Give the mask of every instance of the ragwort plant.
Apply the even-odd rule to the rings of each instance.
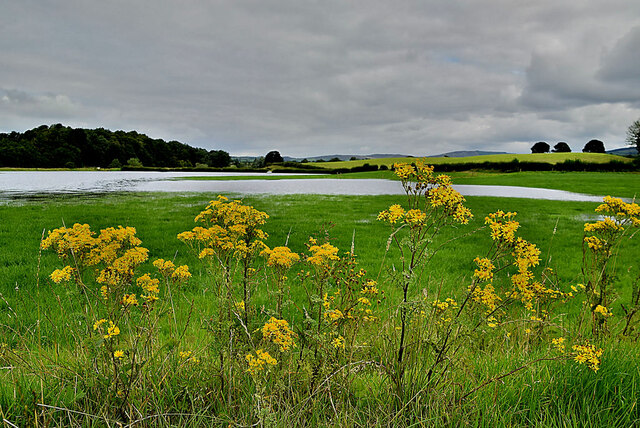
[[[259,229],[268,216],[252,207],[220,196],[195,218],[208,224],[208,228],[198,227],[178,235],[179,239],[187,243],[206,264],[213,275],[213,290],[219,290],[217,316],[211,317],[210,329],[214,334],[211,347],[220,363],[218,372],[228,405],[249,400],[252,404],[252,416],[263,422],[271,411],[297,400],[301,391],[307,391],[308,398],[327,388],[340,390],[340,383],[352,376],[357,366],[371,364],[364,357],[368,346],[361,331],[379,319],[374,312],[379,302],[378,283],[366,277],[366,272],[359,268],[353,250],[341,255],[339,249],[330,243],[326,233],[322,241],[311,237],[307,244],[307,254],[297,254],[286,246],[268,247],[263,241],[267,235]],[[255,288],[274,297],[275,308],[267,305],[251,310],[250,298]],[[289,278],[289,273],[298,263],[301,269],[299,274]],[[290,294],[289,287],[296,287],[296,292]],[[307,298],[291,300],[295,295]],[[292,325],[288,320],[298,321]]]
[[[602,204],[595,209],[603,218],[593,223],[585,223],[584,228],[585,235],[583,239],[583,268],[584,284],[580,285],[586,295],[584,303],[585,312],[590,318],[593,335],[597,337],[608,332],[608,321],[613,315],[611,307],[618,296],[619,290],[615,290],[614,278],[616,267],[616,257],[623,243],[630,240],[636,233],[631,233],[632,228],[640,226],[640,206],[635,203],[627,203],[618,198],[606,196]],[[639,275],[632,287],[631,300],[627,306],[622,306],[625,316],[625,325],[622,333],[626,335],[631,334],[635,329],[637,321],[635,316],[640,309],[640,290],[638,286]]]
[[[74,224],[71,228],[64,227],[53,229],[41,243],[41,249],[53,249],[66,266],[51,273],[50,278],[55,283],[75,284],[77,300],[85,320],[79,326],[71,325],[71,333],[82,346],[89,349],[86,359],[87,367],[73,374],[84,381],[85,387],[92,391],[93,399],[103,403],[107,416],[129,421],[136,415],[132,402],[140,402],[144,390],[148,388],[149,376],[165,356],[159,336],[159,322],[167,312],[160,300],[160,280],[147,274],[136,277],[138,269],[148,258],[148,250],[142,246],[134,227],[106,228],[96,235],[87,224]],[[176,266],[171,262],[160,259],[154,262],[168,289],[189,279],[190,274],[187,266]],[[177,339],[177,326],[174,322],[173,340]]]
[[[470,210],[464,206],[464,197],[452,187],[450,178],[445,175],[435,175],[432,168],[419,159],[414,165],[404,164],[394,164],[395,174],[400,178],[407,197],[407,207],[396,204],[378,214],[378,219],[389,224],[392,230],[387,247],[392,243],[398,248],[400,254],[398,270],[394,269],[394,274],[391,281],[400,285],[402,292],[402,300],[398,308],[399,316],[399,335],[397,346],[394,381],[399,390],[403,381],[407,348],[406,343],[412,318],[424,312],[418,303],[410,301],[410,291],[421,285],[424,271],[428,262],[439,248],[434,248],[434,239],[442,228],[456,223],[467,224],[472,216]],[[414,326],[419,329],[420,325]]]
[[[559,329],[552,316],[552,306],[564,303],[573,296],[573,292],[562,292],[550,268],[546,268],[538,276],[534,270],[540,263],[540,251],[535,245],[516,235],[519,225],[515,219],[516,213],[499,211],[486,217],[485,222],[490,231],[491,245],[486,254],[476,258],[472,282],[466,289],[454,290],[454,295],[443,297],[439,286],[428,283],[423,274],[433,256],[443,244],[436,245],[436,236],[442,228],[457,223],[466,224],[472,215],[463,204],[464,198],[452,188],[448,176],[434,176],[432,168],[418,162],[414,165],[398,164],[394,167],[396,175],[401,179],[407,196],[407,209],[397,204],[379,214],[378,219],[387,222],[392,228],[388,243],[395,243],[399,251],[398,269],[392,264],[391,282],[399,284],[402,290],[402,299],[397,306],[399,325],[386,329],[391,333],[389,341],[396,346],[395,361],[386,360],[384,364],[395,387],[396,398],[403,407],[425,391],[442,391],[445,386],[451,387],[456,378],[455,370],[463,367],[460,354],[491,342],[519,341],[526,347]],[[573,353],[539,358],[535,360],[572,358],[597,370],[602,351],[589,344],[575,344]],[[460,396],[465,398],[493,381],[487,381]],[[560,350],[555,344],[565,344],[565,337],[556,338],[553,350]]]

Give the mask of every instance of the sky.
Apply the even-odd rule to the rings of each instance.
[[[458,150],[480,150],[528,153],[535,141],[566,142],[577,152],[591,139],[603,140],[607,149],[624,147],[627,127],[640,116],[640,0],[425,0],[419,1],[381,0],[173,0],[0,0],[0,132],[23,131],[45,124],[61,123],[73,127],[135,130],[156,139],[175,140],[210,150],[224,150],[234,155],[263,155],[274,149],[286,156],[304,157],[328,154],[396,153],[423,156]]]

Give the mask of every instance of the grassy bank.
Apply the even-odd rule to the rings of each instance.
[[[212,195],[139,194],[106,196],[92,199],[61,198],[40,202],[21,202],[0,206],[0,258],[1,326],[4,346],[0,352],[0,406],[4,420],[21,425],[104,425],[127,421],[137,426],[246,426],[252,424],[282,426],[406,426],[410,425],[457,426],[577,425],[630,426],[637,422],[640,415],[635,402],[640,384],[640,357],[634,340],[600,339],[596,342],[607,350],[598,373],[549,351],[550,339],[569,329],[580,313],[580,303],[574,299],[562,306],[539,334],[524,333],[530,322],[519,318],[495,330],[485,325],[471,333],[462,350],[455,354],[455,370],[442,371],[437,384],[425,379],[438,337],[417,337],[412,346],[426,361],[409,367],[401,388],[392,381],[393,360],[402,292],[392,271],[400,269],[398,249],[386,247],[392,229],[377,219],[378,213],[403,200],[394,196],[276,196],[244,198],[244,202],[270,215],[264,227],[270,248],[287,244],[296,253],[306,253],[308,236],[322,237],[329,230],[330,243],[344,252],[353,247],[369,278],[377,279],[384,296],[375,311],[380,321],[359,326],[358,346],[348,348],[354,357],[320,346],[323,364],[315,363],[310,342],[326,340],[304,334],[304,309],[313,307],[313,293],[299,282],[300,265],[288,274],[290,290],[284,316],[298,332],[297,367],[293,355],[271,351],[288,371],[276,369],[249,375],[243,352],[232,365],[227,361],[246,333],[254,333],[273,312],[273,282],[263,261],[256,280],[255,320],[246,331],[238,320],[228,328],[239,335],[223,343],[215,323],[223,308],[215,293],[216,279],[176,235],[193,227],[193,218],[204,209]],[[132,397],[118,397],[109,371],[94,376],[106,357],[101,351],[111,340],[96,340],[86,318],[91,307],[72,284],[53,284],[48,274],[62,265],[53,251],[40,252],[39,243],[44,231],[75,223],[89,223],[94,231],[116,225],[133,226],[152,260],[160,257],[189,265],[192,276],[187,285],[175,285],[171,299],[165,286],[160,293],[157,330],[153,340],[162,346],[161,358],[148,358],[149,371],[142,365],[119,368],[122,377],[138,369],[145,374],[132,387]],[[518,211],[519,236],[539,245],[542,265],[534,269],[537,277],[545,266],[553,267],[564,290],[581,281],[583,225],[598,218],[593,211],[597,204],[474,197],[466,201],[475,216],[468,225],[453,225],[436,236],[432,248],[447,243],[434,257],[410,296],[419,302],[424,292],[429,296],[424,310],[431,310],[431,301],[452,295],[459,302],[473,279],[476,257],[484,257],[493,244],[486,228],[481,230],[485,216],[497,210]],[[611,309],[619,322],[638,270],[637,243],[620,253],[616,278],[618,297]],[[616,177],[608,181],[600,179],[603,190],[618,189]],[[565,184],[575,192],[584,179]],[[431,328],[441,321],[429,318],[424,325]],[[194,352],[195,358],[181,356],[179,352]],[[152,266],[144,266],[141,272],[153,272]],[[524,176],[523,181],[537,180],[535,176]]]

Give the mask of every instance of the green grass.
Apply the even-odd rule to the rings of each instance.
[[[630,198],[640,196],[640,173],[634,172],[527,172],[502,173],[468,171],[470,172],[456,172],[446,173],[453,178],[454,184],[495,185],[504,185],[556,189],[596,195],[606,195]]]
[[[1,291],[6,292],[16,285],[31,287],[37,270],[38,244],[43,231],[75,223],[89,223],[94,230],[119,225],[136,227],[138,235],[154,257],[176,257],[179,262],[196,263],[184,245],[176,239],[176,234],[194,227],[193,218],[207,203],[211,196],[195,194],[180,196],[161,194],[139,194],[135,195],[114,195],[91,199],[62,198],[43,204],[39,202],[0,206],[0,244],[4,250],[0,255],[0,274],[3,278]],[[286,195],[244,198],[245,202],[268,213],[270,217],[264,229],[269,233],[268,246],[283,245],[287,239],[293,250],[301,252],[308,237],[328,228],[336,246],[346,251],[350,248],[354,236],[355,249],[366,269],[372,272],[379,270],[389,232],[388,228],[376,219],[377,213],[402,199],[396,196],[350,196]],[[459,226],[444,234],[442,239],[450,239],[454,234],[469,232],[481,226],[486,215],[496,210],[518,211],[524,236],[545,249],[550,245],[554,228],[558,225],[554,245],[578,246],[582,235],[582,226],[598,204],[592,203],[561,202],[507,198],[473,197],[467,199],[475,217],[470,226]],[[475,234],[459,241],[455,249],[443,250],[440,261],[435,264],[435,275],[454,278],[469,274],[470,262],[485,249],[489,242],[485,234]],[[41,281],[46,281],[46,275],[58,262],[53,254],[45,253],[42,258]],[[577,269],[570,269],[573,262],[565,264],[573,276]],[[559,247],[559,252],[564,253],[569,248]],[[579,249],[572,253],[579,256]]]
[[[568,160],[579,160],[583,162],[594,163],[604,163],[612,161],[631,162],[631,159],[616,155],[592,153],[545,153],[541,154],[508,154],[488,155],[464,157],[428,157],[422,158],[429,164],[443,164],[495,162],[510,162],[515,159],[521,162],[536,162],[559,163]],[[352,168],[357,166],[361,166],[367,163],[371,165],[385,165],[390,167],[395,163],[409,163],[413,162],[417,159],[413,157],[407,157],[403,158],[386,158],[348,161],[311,163],[326,168]]]
[[[55,197],[46,201],[16,202],[0,206],[0,294],[0,329],[3,341],[9,344],[31,370],[0,371],[0,408],[7,421],[28,423],[34,401],[91,413],[100,410],[100,404],[92,401],[92,390],[78,388],[77,378],[63,374],[83,369],[81,358],[88,351],[73,348],[76,339],[69,336],[65,326],[82,319],[83,306],[73,302],[74,288],[52,284],[47,275],[61,264],[54,254],[37,249],[43,231],[77,222],[90,224],[94,230],[116,225],[135,226],[152,260],[159,257],[189,264],[194,276],[182,293],[176,293],[177,322],[192,320],[184,342],[205,354],[215,343],[199,321],[214,316],[218,309],[209,289],[211,280],[195,258],[175,236],[194,227],[193,219],[213,196],[202,194],[129,194],[86,198]],[[506,373],[545,353],[545,343],[522,346],[506,336],[496,343],[479,341],[459,355],[459,375],[444,380],[451,392],[444,394],[439,389],[410,391],[401,413],[391,406],[390,380],[376,371],[363,370],[351,378],[338,373],[326,390],[336,394],[329,397],[325,392],[299,406],[281,402],[273,411],[275,426],[391,426],[426,425],[449,426],[634,426],[640,416],[636,401],[640,379],[640,357],[636,343],[609,344],[601,370],[596,374],[570,362],[540,362],[479,390],[460,403],[449,402],[487,379]],[[444,295],[462,296],[469,284],[474,267],[473,259],[486,253],[491,244],[486,230],[479,230],[487,214],[496,210],[517,211],[521,227],[519,235],[537,244],[542,252],[542,264],[554,267],[565,287],[580,280],[582,226],[593,219],[596,203],[587,203],[472,197],[467,201],[475,216],[471,224],[446,230],[435,244],[462,235],[436,255],[420,283],[432,297],[438,287]],[[287,195],[244,198],[245,202],[271,215],[265,227],[270,247],[287,244],[295,251],[304,252],[307,237],[329,229],[333,244],[346,252],[353,244],[360,264],[387,289],[386,314],[391,316],[401,292],[385,279],[397,261],[397,252],[384,253],[390,229],[376,219],[377,213],[402,200],[399,196],[347,196]],[[254,386],[237,382],[237,394],[248,397],[248,402],[226,406],[214,399],[218,387],[217,359],[169,380],[152,377],[152,383],[141,386],[154,413],[163,412],[177,415],[148,422],[162,426],[200,426],[244,424],[252,421]],[[637,243],[631,242],[620,255],[617,283],[621,293],[612,311],[622,314],[621,304],[629,298],[629,286],[638,270]],[[609,193],[631,176],[566,173],[576,179],[567,184],[573,190],[588,178]],[[88,424],[80,415],[48,411],[49,425]],[[538,177],[524,173],[523,179],[554,184],[554,174]],[[385,343],[374,329],[370,339],[382,347],[373,351],[383,356]],[[565,324],[576,312],[569,307],[559,319]],[[260,294],[257,302],[269,306],[269,297]],[[304,297],[304,290],[293,289],[294,298]],[[39,351],[52,360],[37,359]],[[0,354],[0,366],[10,366]],[[34,375],[36,367],[44,375]],[[507,180],[499,174],[493,179]]]

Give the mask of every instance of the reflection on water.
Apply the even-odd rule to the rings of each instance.
[[[42,199],[57,195],[99,196],[107,193],[128,191],[141,192],[195,192],[253,194],[317,194],[340,195],[383,195],[404,194],[400,181],[377,179],[307,179],[265,180],[263,173],[213,173],[191,172],[123,172],[101,171],[14,171],[0,173],[0,199]],[[558,190],[510,186],[454,185],[456,189],[466,196],[491,196],[573,201],[599,202],[603,197],[575,193]],[[254,180],[174,180],[183,177],[255,176]]]

